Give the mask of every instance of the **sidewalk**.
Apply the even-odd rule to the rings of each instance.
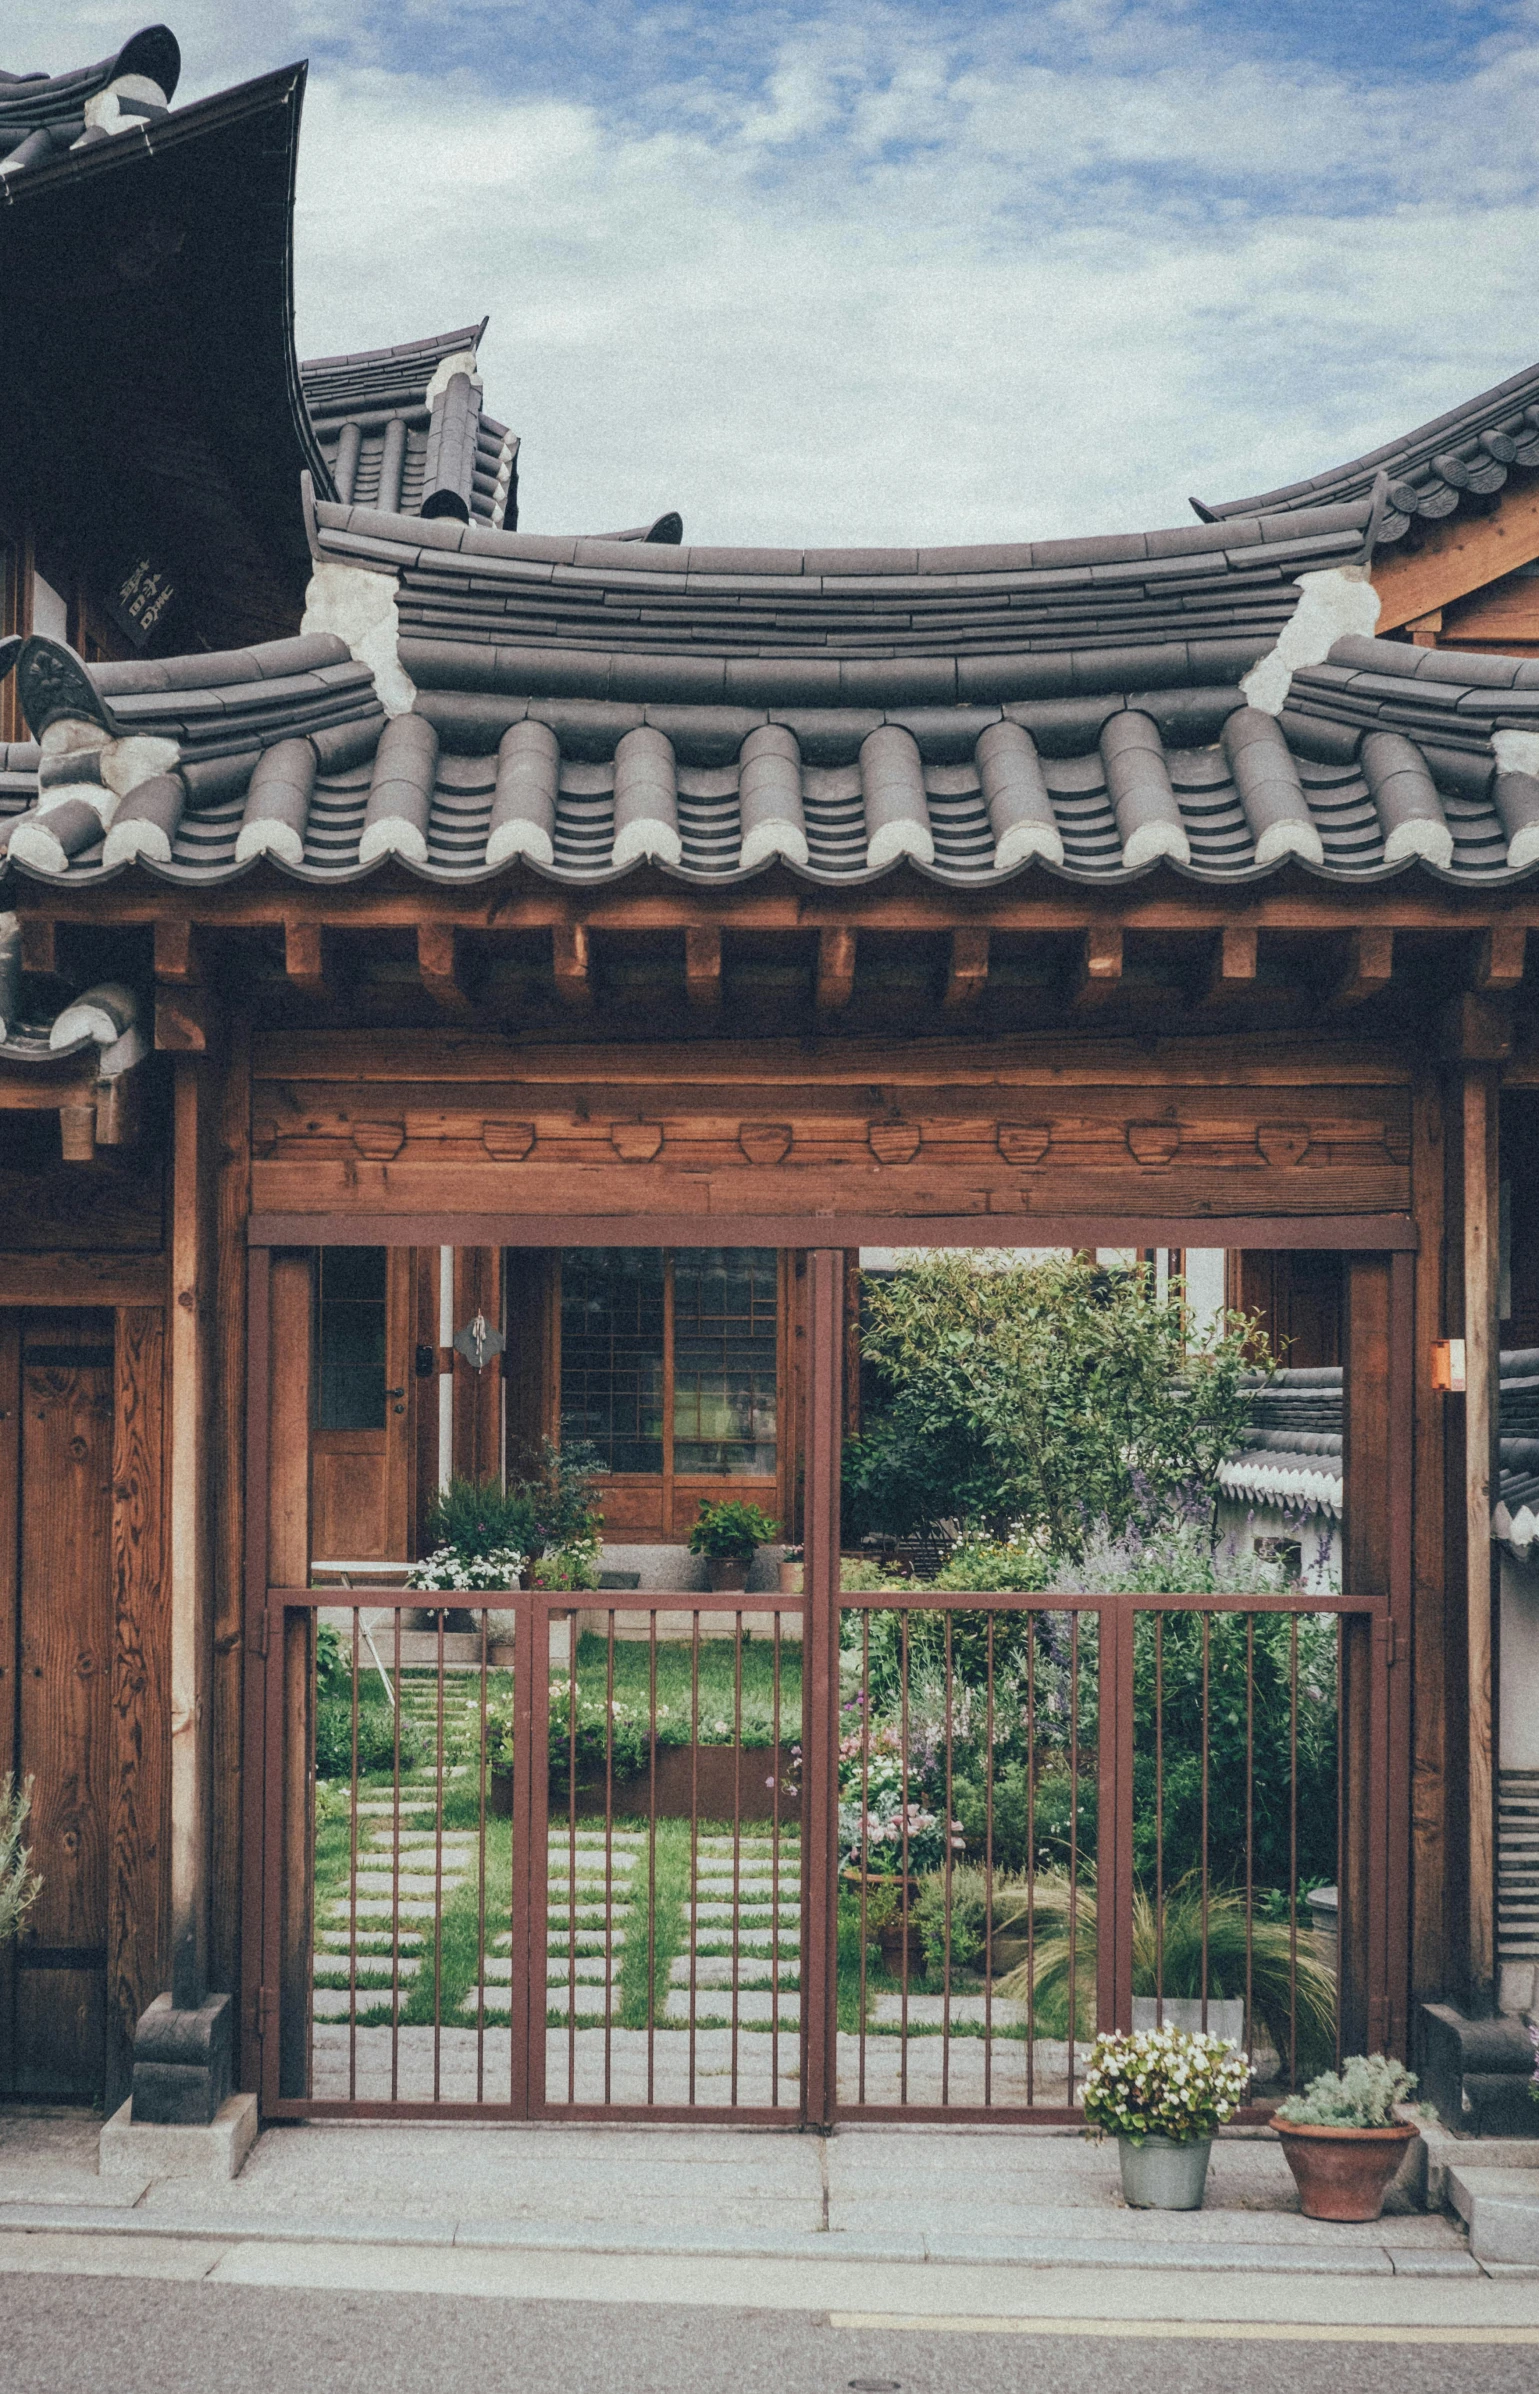
[[[1304,2220],[1281,2152],[1268,2136],[1225,2135],[1214,2154],[1206,2208],[1191,2214],[1130,2212],[1119,2199],[1116,2153],[1066,2130],[849,2127],[832,2138],[697,2128],[422,2126],[314,2123],[265,2131],[238,2179],[223,2183],[97,2177],[97,2122],[78,2113],[0,2113],[0,2267],[29,2267],[16,2248],[104,2238],[113,2248],[204,2247],[395,2254],[652,2257],[654,2261],[881,2265],[902,2270],[906,2308],[925,2309],[946,2271],[997,2272],[999,2292],[1022,2271],[1141,2272],[1295,2281],[1285,2310],[1315,2309],[1296,2281],[1460,2280],[1490,2286],[1457,2220],[1412,2209],[1403,2195],[1379,2222],[1346,2227]]]

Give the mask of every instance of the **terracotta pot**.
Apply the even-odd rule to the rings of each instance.
[[[708,1562],[709,1586],[712,1592],[732,1592],[746,1589],[751,1562],[748,1558],[709,1557]]]
[[[782,1559],[777,1566],[777,1592],[784,1594],[801,1593],[803,1586],[802,1575],[803,1567],[800,1560],[792,1561]]]
[[[1411,2141],[1421,2133],[1413,2122],[1372,2129],[1344,2128],[1273,2120],[1273,2126],[1299,2189],[1302,2214],[1315,2219],[1347,2222],[1372,2221],[1381,2215],[1386,2192]]]

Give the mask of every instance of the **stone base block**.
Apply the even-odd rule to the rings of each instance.
[[[1423,2004],[1420,2011],[1421,2095],[1432,2103],[1444,2127],[1460,2138],[1485,2137],[1532,2138],[1539,2158],[1539,2107],[1527,2092],[1534,2069],[1534,2048],[1522,2020],[1502,2015],[1472,2020],[1449,2004]]]
[[[131,2092],[134,2123],[182,2127],[205,2127],[214,2122],[231,2090],[233,2051],[233,2005],[229,1994],[214,1994],[198,2007],[177,2009],[169,1993],[156,1997],[138,2021],[135,2035]]]
[[[132,2105],[128,2101],[104,2124],[99,2141],[98,2171],[101,2176],[227,2180],[236,2178],[255,2140],[259,2123],[257,2097],[249,2092],[229,2096],[208,2125],[192,2126],[136,2121],[131,2117]]]

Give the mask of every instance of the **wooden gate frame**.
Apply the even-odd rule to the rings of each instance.
[[[1224,1248],[1327,1250],[1386,1261],[1382,1588],[1347,1612],[1367,1639],[1360,1657],[1344,1638],[1343,1667],[1368,1686],[1353,1708],[1359,1755],[1355,1851],[1362,1886],[1359,2026],[1367,2048],[1405,2052],[1409,2004],[1411,1669],[1416,1225],[1410,1216],[1158,1217],[635,1216],[399,1215],[365,1213],[254,1215],[248,1219],[247,1474],[244,1639],[241,2086],[261,2094],[276,2081],[262,2066],[264,2041],[277,2029],[276,1945],[282,1916],[282,1853],[269,1774],[283,1769],[283,1681],[269,1656],[270,1294],[272,1253],[337,1245],[440,1247],[694,1246],[721,1240],[801,1251],[808,1264],[807,1426],[804,1533],[804,1910],[801,2125],[826,2132],[837,2123],[837,1764],[839,1699],[839,1499],[843,1404],[845,1252],[865,1245],[994,1248],[1021,1243],[1078,1250],[1182,1243]],[[1131,1780],[1115,1759],[1131,1742],[1132,1615],[1111,1637],[1114,1751],[1102,1739],[1100,1770],[1120,1785],[1113,1830],[1118,1855],[1131,1831]],[[1116,2026],[1131,2026],[1130,1904],[1119,1903],[1097,1971]],[[1351,1449],[1352,1345],[1349,1322],[1346,1448]],[[1004,2115],[954,2107],[945,2116],[961,2122]],[[618,2106],[615,2117],[646,2116]]]

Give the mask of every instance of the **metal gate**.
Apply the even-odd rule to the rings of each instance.
[[[803,1595],[609,1594],[514,1590],[475,1597],[468,1622],[407,1626],[420,1593],[271,1585],[266,1540],[267,1352],[254,1333],[247,1776],[247,2068],[268,2116],[701,2119],[824,2127],[844,2118],[1071,2120],[1096,2030],[1169,2018],[1239,2037],[1261,2087],[1295,2082],[1343,2048],[1403,2041],[1407,1804],[1395,1622],[1408,1596],[1408,1511],[1387,1510],[1388,1588],[1365,1596],[840,1594],[838,1510],[843,1256],[811,1254]],[[1408,1366],[1410,1256],[1393,1257],[1389,1384]],[[265,1322],[267,1251],[253,1253],[252,1323]]]

